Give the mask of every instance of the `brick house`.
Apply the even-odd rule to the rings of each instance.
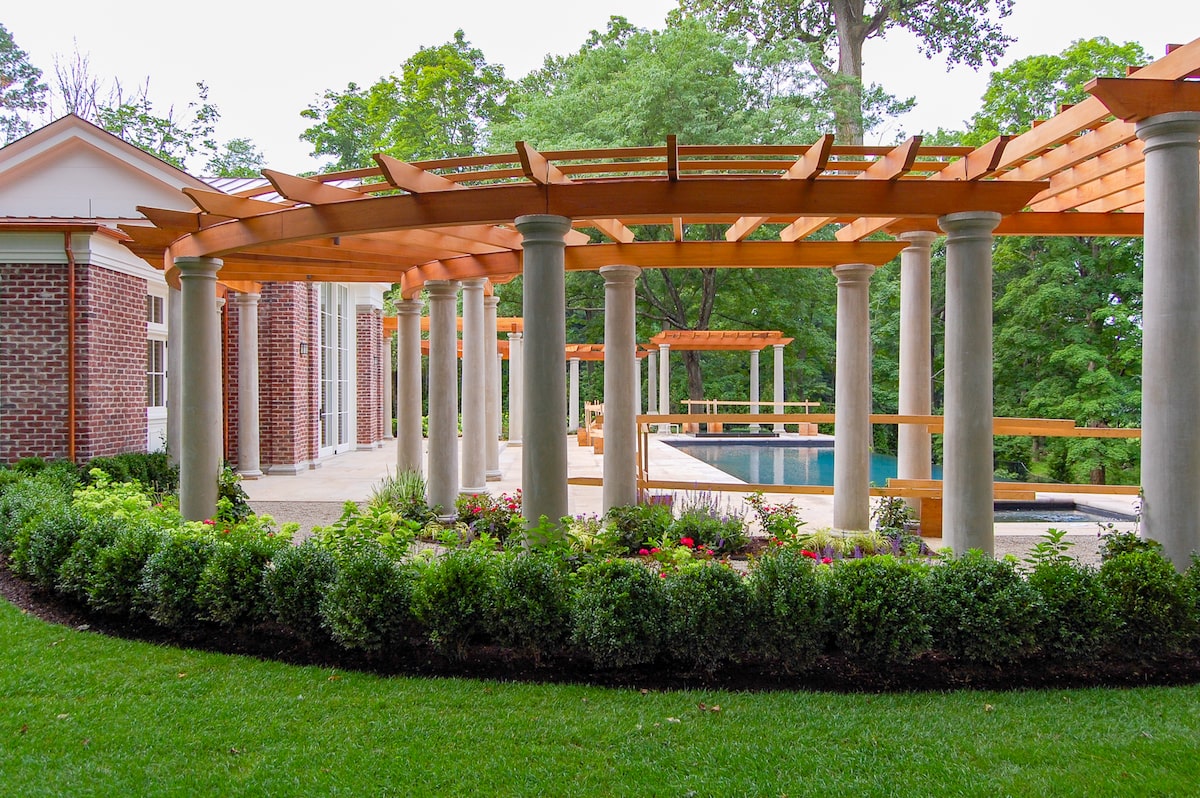
[[[187,357],[170,351],[172,294],[160,270],[126,250],[118,225],[146,223],[136,206],[191,210],[181,189],[230,190],[233,180],[200,180],[136,148],[80,118],[68,115],[0,149],[0,464],[31,456],[85,461],[94,456],[162,449],[170,438],[171,357]],[[225,457],[249,473],[298,473],[343,450],[381,446],[384,439],[382,313],[384,284],[262,283],[257,295],[219,288],[222,340]],[[239,430],[241,420],[255,415],[241,412],[241,320],[257,317],[257,381],[259,430]],[[239,431],[258,439],[260,463],[240,462]]]

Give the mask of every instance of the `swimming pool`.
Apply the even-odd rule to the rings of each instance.
[[[813,485],[830,486],[834,485],[833,447],[825,442],[810,443],[777,439],[711,442],[674,439],[665,442],[698,459],[748,483],[780,485]],[[897,477],[897,462],[894,456],[870,453],[870,483],[884,486],[888,479]],[[941,466],[933,466],[932,478],[941,479]]]

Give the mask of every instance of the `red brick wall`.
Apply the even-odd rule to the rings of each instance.
[[[238,460],[239,390],[239,370],[238,366],[239,352],[240,307],[235,299],[236,293],[228,292],[222,312],[221,334],[222,338],[222,364],[224,419],[224,458],[236,467]]]
[[[383,355],[382,310],[369,306],[358,306],[356,314],[357,335],[356,362],[357,443],[359,448],[369,448],[381,442],[383,435],[382,406],[382,359]]]
[[[260,401],[260,458],[264,472],[271,466],[286,468],[298,464],[308,464],[316,461],[319,443],[319,339],[317,329],[319,306],[319,293],[316,285],[303,283],[264,283],[259,309]],[[301,343],[307,346],[306,354],[300,354]]]
[[[67,298],[65,265],[0,264],[0,429],[0,463],[9,463],[23,457],[65,458],[68,452],[67,435]]]

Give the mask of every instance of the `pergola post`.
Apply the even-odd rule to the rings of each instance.
[[[522,446],[523,406],[523,333],[514,332],[507,334],[510,346],[509,353],[509,415],[508,446]]]
[[[647,369],[647,414],[654,414],[660,412],[660,407],[658,401],[658,376],[657,351],[651,348],[646,357]]]
[[[455,517],[455,502],[459,492],[457,349],[457,319],[456,304],[458,283],[450,281],[431,281],[424,283],[429,295],[429,372],[428,455],[429,459],[427,489],[429,505],[440,508],[439,517],[446,521]]]
[[[501,477],[499,461],[500,409],[500,365],[498,348],[497,315],[498,298],[493,294],[484,297],[484,356],[486,364],[485,437],[485,477],[487,481],[498,481]]]
[[[784,369],[784,344],[773,344],[774,354],[773,397],[775,403],[773,413],[786,413],[786,408],[783,404],[785,400]],[[785,432],[785,425],[777,422],[774,426],[774,432],[781,433]]]
[[[870,329],[869,283],[875,267],[867,264],[846,264],[833,268],[837,281],[835,395],[834,487],[833,526],[842,530],[864,530],[869,528],[869,459],[871,438]]]
[[[412,299],[396,301],[397,319],[397,363],[396,384],[397,428],[396,432],[397,448],[397,472],[412,471],[422,473],[423,441],[422,422],[421,323],[421,299]]]
[[[670,385],[669,360],[670,346],[666,344],[660,344],[659,383],[659,414],[670,414]],[[659,433],[669,432],[670,424],[659,426]]]
[[[220,354],[221,350],[219,317],[214,311],[216,304],[216,276],[223,263],[219,259],[204,257],[178,257],[174,262],[180,273],[182,349],[187,353],[182,362],[180,407],[181,415],[180,484],[180,511],[185,519],[196,521],[210,519],[215,515],[222,450],[220,433],[222,425]]]
[[[393,398],[395,382],[395,376],[393,372],[392,343],[394,335],[384,335],[383,343],[382,364],[383,375],[382,386],[382,410],[383,436],[385,440],[393,439],[395,435],[393,427]]]
[[[1161,113],[1136,123],[1136,134],[1145,144],[1144,271],[1142,369],[1142,435],[1141,478],[1143,489],[1141,516],[1143,536],[1162,543],[1166,554],[1180,571],[1188,567],[1193,553],[1200,550],[1200,430],[1194,418],[1200,403],[1200,171],[1197,164],[1200,147],[1200,112]]]
[[[641,415],[643,411],[642,376],[641,367],[641,359],[637,357],[635,351],[635,366],[634,370],[635,386],[635,411],[637,415]],[[636,331],[635,333],[635,348],[636,346]]]
[[[238,293],[233,296],[238,310],[238,471],[243,478],[256,479],[263,475],[260,466],[259,366],[258,312],[260,293]]]
[[[636,462],[636,376],[638,372],[636,341],[635,284],[641,270],[636,266],[610,265],[599,270],[605,281],[604,384],[604,441],[602,507],[605,512],[612,507],[634,505],[637,499]]]
[[[991,556],[994,552],[992,287],[992,233],[1002,216],[993,212],[963,212],[940,217],[938,223],[947,236],[946,295],[944,479],[943,492],[943,533],[945,541],[957,555],[976,548]]]
[[[537,214],[518,217],[515,224],[523,239],[523,302],[527,361],[524,365],[523,386],[524,416],[532,421],[523,432],[524,453],[522,463],[523,511],[530,527],[537,527],[542,517],[556,525],[568,512],[567,471],[567,439],[561,426],[566,415],[566,391],[563,358],[566,345],[565,316],[565,237],[571,228],[571,220],[560,216]]]
[[[909,245],[901,252],[901,286],[898,412],[902,415],[930,415],[932,406],[931,329],[931,247],[938,234],[930,231],[911,231],[896,236]],[[932,474],[932,455],[931,434],[924,425],[902,424],[898,428],[897,457],[897,476],[902,479],[930,479]],[[908,498],[908,505],[919,514],[920,501]]]
[[[183,325],[183,308],[181,290],[168,286],[167,309],[168,337],[167,342],[167,401],[166,446],[169,461],[178,468],[180,462],[182,443],[182,420],[183,412],[182,401]]]
[[[486,492],[486,460],[485,447],[486,425],[486,396],[488,389],[486,379],[485,333],[483,295],[485,278],[463,280],[462,381],[462,407],[461,494],[468,495]]]
[[[574,434],[579,430],[580,374],[580,358],[574,357],[569,359],[569,392],[567,414],[567,434]]]
[[[759,403],[760,397],[760,350],[750,350],[750,410],[751,414],[757,414],[761,411]],[[753,432],[758,432],[761,428],[758,423],[754,423],[749,427]]]

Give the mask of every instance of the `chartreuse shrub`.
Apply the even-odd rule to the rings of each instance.
[[[726,564],[695,562],[680,569],[663,580],[665,600],[664,632],[664,653],[672,659],[696,670],[711,672],[726,663],[741,658],[745,653],[748,595],[743,576]]]
[[[571,610],[573,642],[599,667],[615,667],[646,664],[654,661],[659,653],[664,625],[665,601],[662,580],[646,567],[637,562],[615,559],[586,565],[578,571],[576,589]]]
[[[322,624],[337,643],[347,648],[373,652],[400,646],[412,621],[411,602],[415,572],[414,567],[396,562],[378,546],[362,545],[339,558],[337,572],[319,602]]]
[[[497,562],[492,589],[492,602],[487,622],[489,635],[500,644],[521,650],[538,661],[544,655],[558,650],[565,642],[569,633],[571,598],[571,577],[562,558],[535,552],[508,554]]]
[[[758,559],[751,572],[748,585],[750,614],[748,633],[750,650],[758,656],[775,661],[786,671],[802,670],[809,666],[824,649],[829,636],[828,621],[825,610],[827,580],[818,577],[818,564],[794,547],[781,547]]]
[[[311,539],[297,546],[287,546],[275,553],[263,576],[264,588],[273,617],[301,639],[312,642],[322,639],[326,636],[321,623],[320,600],[337,574],[337,563],[332,552]]]
[[[425,630],[429,640],[438,651],[454,659],[464,658],[469,645],[483,637],[491,604],[496,556],[476,547],[455,549],[421,563],[412,596],[412,612]]]
[[[875,665],[891,665],[907,663],[930,646],[931,636],[927,615],[928,605],[927,566],[897,559],[889,554],[876,557],[841,561],[828,571],[827,615],[835,646],[850,657]]]
[[[1111,556],[1103,563],[1099,572],[1099,583],[1112,598],[1116,624],[1115,640],[1116,652],[1132,659],[1150,659],[1182,653],[1192,641],[1196,631],[1195,600],[1190,581],[1156,550],[1136,547]]]
[[[977,663],[995,664],[1013,661],[1030,652],[1039,615],[1036,591],[1020,576],[1013,560],[993,558],[973,549],[958,558],[948,559],[930,570],[926,580],[933,648],[954,657]]]
[[[29,526],[38,516],[70,504],[73,481],[60,469],[44,469],[10,485],[0,497],[0,553],[11,555],[14,569],[20,574],[28,556],[29,536]]]

